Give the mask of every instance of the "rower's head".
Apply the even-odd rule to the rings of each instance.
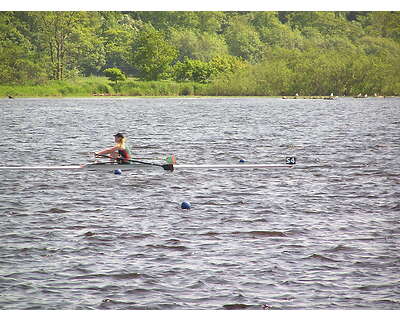
[[[114,135],[115,141],[116,143],[120,145],[124,145],[126,140],[126,139],[122,133],[118,133]]]
[[[118,133],[114,135],[115,141],[120,141],[118,140],[124,139],[124,135],[122,133]]]

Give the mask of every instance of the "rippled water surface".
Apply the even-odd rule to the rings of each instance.
[[[171,173],[158,168],[116,175],[107,171],[0,171],[0,309],[391,309],[400,309],[400,201],[400,99],[392,98],[379,99],[293,100],[255,98],[230,99],[28,99],[0,100],[0,165],[75,165],[91,161],[87,153],[112,145],[114,132],[126,131],[135,156],[161,158],[174,153],[181,164],[236,163],[244,158],[249,163],[282,164],[286,156],[296,156],[298,164],[295,168],[243,169],[178,169]],[[182,210],[179,205],[186,200],[193,204],[190,210]]]

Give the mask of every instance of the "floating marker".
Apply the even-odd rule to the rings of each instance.
[[[191,206],[190,202],[184,201],[183,203],[182,201],[181,208],[184,209],[190,209],[191,207]]]
[[[122,173],[121,169],[115,169],[114,172],[114,174],[119,175],[123,174]]]

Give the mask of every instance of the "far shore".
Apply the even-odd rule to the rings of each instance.
[[[281,99],[316,100],[335,100],[339,98],[359,98],[364,99],[377,98],[375,99],[384,98],[397,98],[400,96],[369,96],[365,97],[349,96],[285,96],[249,96],[245,95],[225,96],[210,96],[192,95],[194,96],[186,95],[168,95],[164,96],[160,95],[156,96],[140,96],[118,95],[98,95],[76,96],[57,96],[4,96],[0,97],[0,99],[4,100],[23,99],[116,99],[151,99],[149,98],[158,99],[178,99],[199,99],[203,98],[210,99],[214,98],[218,99],[225,98],[223,99],[236,98],[266,98]]]
[[[93,77],[82,77],[66,80],[49,80],[42,83],[8,84],[4,84],[0,85],[0,98],[10,99],[23,98],[188,98],[247,98],[251,97],[268,98],[293,99],[315,99],[334,100],[340,97],[344,97],[344,92],[346,92],[346,97],[357,98],[382,98],[396,95],[398,92],[385,92],[375,91],[369,92],[360,88],[350,88],[347,92],[342,89],[332,89],[329,91],[323,90],[321,94],[309,94],[310,90],[303,88],[278,88],[272,89],[267,87],[247,86],[241,87],[238,81],[238,87],[215,83],[202,83],[190,81],[184,81],[178,82],[170,80],[146,81],[134,78],[130,78],[122,82],[114,83],[105,77],[91,76]]]

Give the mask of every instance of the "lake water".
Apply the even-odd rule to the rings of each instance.
[[[288,100],[267,98],[159,99],[144,98],[96,99],[0,99],[0,165],[75,165],[92,161],[87,152],[96,151],[113,144],[113,134],[119,131],[126,132],[135,157],[163,158],[174,153],[179,164],[237,164],[241,158],[250,163],[283,164],[286,156],[296,156],[298,165],[294,168],[244,169],[178,169],[171,173],[158,168],[116,175],[107,171],[0,171],[0,309],[213,309],[400,309],[400,187],[400,98],[384,98],[321,100]],[[180,209],[182,201],[189,201],[193,207],[189,210]]]

